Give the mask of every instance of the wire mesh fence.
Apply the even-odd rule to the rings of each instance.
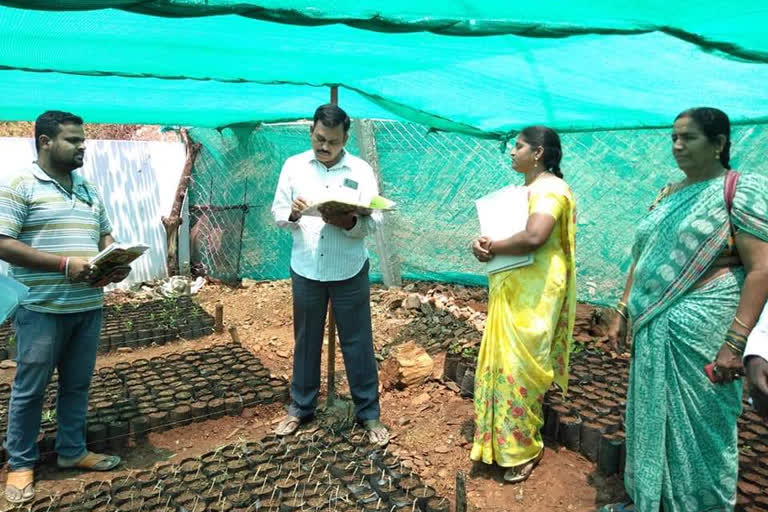
[[[404,278],[484,284],[483,267],[471,256],[470,243],[479,230],[473,200],[510,183],[522,184],[523,177],[512,170],[508,150],[501,142],[429,130],[417,124],[377,120],[353,122],[346,149],[371,161],[380,173],[381,194],[399,203],[397,211],[387,214],[391,235],[386,243]],[[190,191],[192,263],[205,266],[211,275],[228,281],[244,277],[268,280],[285,278],[289,276],[290,234],[276,227],[269,211],[282,164],[290,156],[309,149],[309,123],[299,122],[212,130],[194,129],[190,136],[204,147],[195,165]],[[606,304],[613,302],[619,294],[629,266],[634,228],[662,185],[682,177],[672,158],[669,129],[570,133],[562,135],[564,157],[562,167],[566,179],[573,187],[577,201],[577,257],[580,301]],[[759,149],[768,143],[768,131],[763,124],[734,127],[733,140],[734,167],[743,171],[768,174],[768,166]],[[381,276],[380,248],[369,238],[373,277]],[[360,130],[368,123],[369,132]]]

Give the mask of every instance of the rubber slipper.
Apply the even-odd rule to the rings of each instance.
[[[635,509],[633,501],[625,501],[611,504],[603,506],[600,510],[600,512],[634,512]]]
[[[286,415],[277,426],[274,430],[274,433],[279,436],[285,436],[290,435],[296,432],[300,426],[310,421],[313,417],[312,415],[302,418],[290,415]]]
[[[69,460],[59,456],[57,463],[58,467],[62,469],[78,469],[94,471],[109,471],[118,466],[121,462],[121,458],[117,456],[111,455],[98,454],[88,451],[85,455],[77,459]]]
[[[369,442],[380,447],[384,447],[389,443],[390,437],[389,431],[387,429],[379,420],[366,420],[361,422],[368,435]]]
[[[507,469],[503,477],[504,480],[509,483],[519,483],[527,480],[543,457],[543,448],[535,458],[523,464]]]
[[[15,505],[22,504],[32,501],[35,497],[34,478],[34,471],[30,469],[29,470],[9,471],[7,477],[5,496],[6,500],[10,503]]]

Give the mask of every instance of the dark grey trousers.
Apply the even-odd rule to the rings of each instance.
[[[291,391],[292,401],[288,414],[299,417],[306,417],[314,413],[320,386],[321,355],[328,303],[330,299],[339,334],[339,340],[357,418],[361,420],[378,419],[380,415],[377,365],[374,355],[371,320],[370,299],[370,285],[368,275],[369,264],[367,261],[358,274],[347,280],[323,282],[307,279],[291,271],[293,301],[295,345]]]

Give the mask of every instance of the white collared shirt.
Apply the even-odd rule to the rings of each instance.
[[[749,335],[747,345],[743,356],[745,360],[750,356],[759,356],[768,361],[768,304],[764,308],[758,321],[754,328]]]
[[[291,267],[299,276],[318,281],[337,281],[351,278],[361,270],[368,257],[368,253],[364,243],[364,237],[376,229],[376,225],[381,219],[381,212],[375,212],[370,216],[359,216],[355,225],[350,231],[325,223],[321,217],[304,215],[296,222],[288,221],[293,200],[300,197],[310,204],[323,196],[324,191],[333,187],[356,186],[361,198],[370,198],[379,193],[374,171],[367,162],[346,152],[338,163],[329,169],[315,158],[313,151],[309,150],[286,159],[281,171],[271,211],[277,225],[290,230],[293,236]]]

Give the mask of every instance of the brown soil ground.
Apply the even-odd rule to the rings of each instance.
[[[436,487],[439,494],[454,501],[457,472],[465,472],[469,511],[518,511],[541,512],[554,510],[593,511],[603,504],[621,498],[623,494],[620,477],[605,478],[597,473],[595,465],[580,455],[555,446],[548,446],[541,463],[527,482],[515,486],[503,483],[500,470],[471,462],[469,456],[473,411],[471,400],[461,397],[436,378],[419,387],[381,392],[382,420],[390,427],[393,437],[389,450],[399,454],[430,484]],[[38,495],[53,494],[81,488],[85,483],[151,467],[159,461],[172,461],[198,455],[241,439],[259,439],[268,433],[283,414],[283,404],[272,404],[247,409],[239,416],[206,421],[162,432],[151,433],[147,440],[124,451],[125,464],[118,471],[107,474],[58,471],[50,457],[38,470]],[[225,327],[235,327],[243,345],[252,351],[274,375],[290,378],[293,341],[290,287],[287,281],[251,284],[248,288],[233,288],[208,284],[199,294],[199,302],[213,314],[217,302],[224,305]],[[372,294],[374,328],[377,351],[393,340],[402,340],[409,316],[395,312],[387,299],[390,292],[375,286]],[[111,366],[118,362],[150,357],[228,342],[232,339],[225,329],[224,334],[214,334],[198,340],[185,341],[124,353],[99,356],[98,366]],[[341,356],[337,354],[337,382],[343,395],[346,387]],[[435,376],[441,375],[443,356],[439,353],[435,358]],[[0,370],[0,382],[12,381],[12,370]],[[481,311],[485,304],[477,303],[475,309]]]

